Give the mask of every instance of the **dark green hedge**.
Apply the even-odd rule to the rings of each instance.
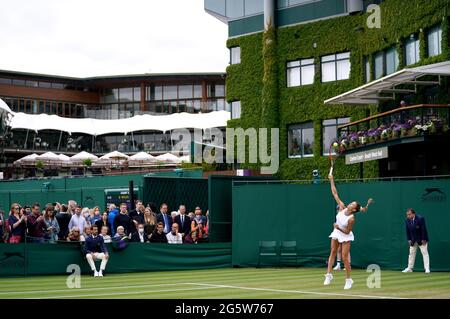
[[[273,92],[266,92],[264,87],[263,34],[259,33],[228,39],[227,47],[241,46],[241,63],[227,67],[227,101],[240,100],[242,109],[241,118],[229,121],[229,127],[260,127],[262,123],[280,122],[280,166],[279,177],[285,179],[311,179],[311,170],[318,168],[325,176],[329,165],[327,157],[322,156],[322,120],[350,116],[353,121],[377,112],[377,106],[332,106],[323,104],[324,100],[364,84],[364,57],[369,56],[372,63],[374,53],[396,45],[400,56],[399,69],[404,67],[403,48],[404,40],[412,34],[418,34],[421,42],[421,62],[414,66],[438,62],[450,59],[448,24],[448,14],[450,7],[450,0],[385,0],[381,6],[381,29],[368,29],[365,23],[369,14],[364,13],[276,29],[278,84],[278,91],[275,87]],[[289,125],[310,121],[314,121],[315,133],[314,158],[289,159],[287,147],[287,129]],[[320,74],[320,56],[347,51],[351,52],[351,72],[349,80],[321,83]],[[286,88],[286,62],[292,60],[315,57],[317,67],[314,85]],[[430,58],[426,57],[425,30],[440,23],[443,28],[443,54]],[[262,119],[262,96],[278,96],[279,119]],[[360,178],[360,164],[346,166],[341,159],[337,164],[336,173],[337,178]],[[377,162],[364,163],[363,173],[364,177],[378,177]],[[271,113],[264,110],[265,116],[276,116]]]

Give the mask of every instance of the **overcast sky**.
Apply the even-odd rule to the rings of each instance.
[[[0,69],[80,77],[123,74],[183,72],[224,72],[229,60],[228,50],[226,49],[227,25],[204,12],[203,0],[13,0],[0,0]]]

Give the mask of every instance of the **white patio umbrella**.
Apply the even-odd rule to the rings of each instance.
[[[48,162],[56,162],[60,161],[60,160],[59,156],[52,152],[46,152],[46,153],[39,155],[38,155],[36,159]]]
[[[181,156],[180,159],[181,163],[182,162],[190,163],[191,159],[191,156],[189,155],[184,155],[186,156]]]
[[[126,160],[130,157],[127,155],[117,151],[113,151],[113,152],[108,153],[99,158],[101,159],[99,160]]]
[[[15,165],[19,164],[23,165],[26,164],[31,165],[29,164],[34,164],[38,155],[34,153],[33,154],[27,155],[19,159],[14,162]]]
[[[166,153],[161,155],[160,155],[156,157],[156,160],[168,163],[179,163],[181,162],[180,158],[170,153]]]
[[[81,151],[83,152],[77,153],[78,154],[72,156],[70,159],[73,162],[82,162],[87,159],[91,159],[93,161],[98,160],[98,157],[92,154],[85,151]]]

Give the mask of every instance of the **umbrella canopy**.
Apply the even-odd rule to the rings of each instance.
[[[60,161],[64,162],[68,162],[70,161],[70,157],[64,154],[59,154],[58,156],[60,160]]]
[[[100,160],[125,160],[129,158],[129,156],[117,151],[113,151],[100,157]]]
[[[81,162],[87,159],[91,159],[93,161],[98,160],[98,157],[92,154],[85,151],[83,151],[79,153],[75,155],[74,154],[71,158],[70,157],[71,161],[77,162],[79,161]]]
[[[47,152],[45,153],[40,155],[36,157],[37,160],[50,161],[60,161],[60,157],[54,153],[52,152]]]
[[[190,155],[184,155],[186,156],[181,156],[180,159],[181,163],[182,162],[190,163],[191,157]]]
[[[25,156],[22,158],[15,161],[14,164],[28,164],[33,163],[37,160],[35,159],[39,156],[38,155],[34,153],[26,156]]]
[[[140,152],[138,153],[133,155],[128,158],[129,161],[155,161],[155,157],[145,152]]]
[[[167,153],[160,155],[156,157],[156,160],[159,161],[171,163],[179,163],[181,162],[180,158],[170,153]]]

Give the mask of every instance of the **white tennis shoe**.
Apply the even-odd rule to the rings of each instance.
[[[333,275],[331,273],[327,273],[325,276],[324,285],[329,285],[331,282],[333,278]]]
[[[334,266],[333,270],[337,271],[341,270],[341,266],[340,263],[337,263],[335,267]]]
[[[348,290],[348,289],[352,288],[353,280],[351,278],[347,278],[349,279],[346,279],[345,283],[344,290]]]

